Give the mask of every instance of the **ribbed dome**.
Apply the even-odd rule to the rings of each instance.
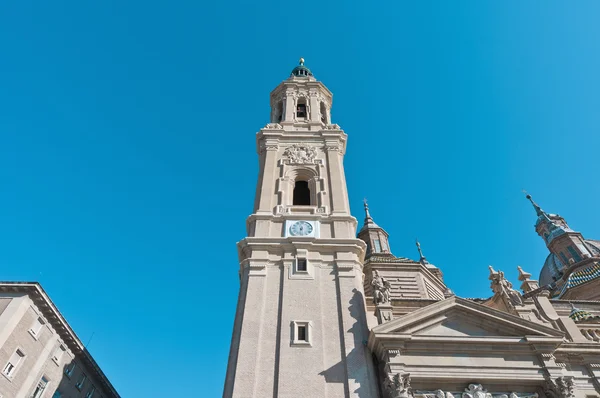
[[[294,68],[291,73],[292,76],[300,77],[304,77],[313,76],[312,72],[305,66],[304,65],[304,59],[300,57],[299,65]]]
[[[553,283],[557,279],[559,279],[563,265],[559,258],[555,254],[551,253],[548,256],[540,273],[539,282],[541,286],[547,285]]]

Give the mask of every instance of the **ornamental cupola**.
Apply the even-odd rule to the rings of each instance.
[[[305,60],[301,58],[299,64],[291,71],[290,76],[271,92],[271,123],[279,126],[284,130],[298,131],[303,130],[321,130],[328,127],[333,128],[330,124],[331,117],[332,93],[320,82],[314,76],[309,68],[305,66]],[[340,126],[335,126],[338,130]]]
[[[367,201],[365,198],[364,203],[365,217],[363,225],[358,234],[358,238],[364,241],[367,245],[366,259],[372,255],[387,255],[392,256],[391,250],[389,244],[389,235],[385,230],[376,224],[370,214],[370,213]]]
[[[583,290],[583,285],[593,281],[594,285],[600,281],[600,242],[585,239],[581,233],[570,228],[565,219],[559,215],[547,213],[532,199],[531,195],[525,196],[532,204],[537,216],[535,227],[537,233],[544,241],[550,252],[540,273],[539,282],[541,286],[552,286],[553,297],[570,298],[590,298],[587,285]]]

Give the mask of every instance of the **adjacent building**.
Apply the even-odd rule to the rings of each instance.
[[[499,271],[490,266],[491,298],[458,298],[445,283],[441,269],[428,262],[417,241],[419,259],[394,256],[387,232],[375,222],[365,202],[365,220],[357,235],[357,220],[351,215],[343,165],[347,136],[331,119],[332,94],[302,62],[271,94],[271,121],[257,133],[256,147],[259,159],[259,175],[253,212],[247,220],[247,237],[238,242],[240,289],[223,396],[240,398],[345,397],[376,398],[438,397],[487,398],[523,398],[528,397],[579,398],[600,397],[600,242],[587,239],[570,228],[562,217],[545,212],[532,200],[537,216],[535,228],[551,251],[538,281],[519,267],[520,291]],[[465,283],[482,283],[466,278]]]
[[[0,282],[0,398],[119,398],[119,395],[71,328],[42,288],[39,283]]]

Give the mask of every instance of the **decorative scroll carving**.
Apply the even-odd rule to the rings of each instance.
[[[523,304],[523,298],[520,292],[512,288],[512,283],[506,279],[502,271],[495,272],[491,265],[489,266],[490,272],[491,288],[493,292],[505,296],[508,300],[508,304],[514,308],[517,305],[521,306],[525,304]]]
[[[333,151],[338,152],[341,150],[339,146],[335,145],[327,145],[329,146],[325,146],[324,149],[329,152],[329,151]]]
[[[389,398],[408,398],[413,396],[410,385],[410,374],[408,373],[402,375],[399,373],[394,374],[388,373],[386,378],[384,381],[384,389],[388,395]]]
[[[327,124],[324,128],[327,130],[339,130],[340,128],[340,126],[336,124]]]
[[[262,143],[260,146],[260,151],[261,153],[265,151],[275,151],[279,149],[278,145],[276,144],[268,144]]]
[[[378,271],[373,271],[371,284],[373,288],[373,295],[375,304],[385,304],[390,302],[390,294],[391,284],[384,278],[379,275]]]
[[[553,379],[549,377],[547,379],[547,385],[546,394],[551,397],[558,398],[575,398],[575,389],[574,380],[573,376],[560,376],[559,378]]]
[[[314,164],[317,153],[316,148],[312,147],[302,144],[294,144],[285,150],[284,154],[289,160],[290,164]]]
[[[262,128],[265,129],[277,129],[279,130],[284,128],[278,123],[268,123]]]

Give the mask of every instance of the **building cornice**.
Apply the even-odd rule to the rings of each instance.
[[[35,282],[6,282],[0,281],[0,292],[15,293],[23,293],[28,295],[59,335],[63,341],[73,353],[79,356],[86,366],[94,372],[96,377],[102,384],[104,388],[116,397],[119,398],[120,396],[79,338],[39,283]]]

